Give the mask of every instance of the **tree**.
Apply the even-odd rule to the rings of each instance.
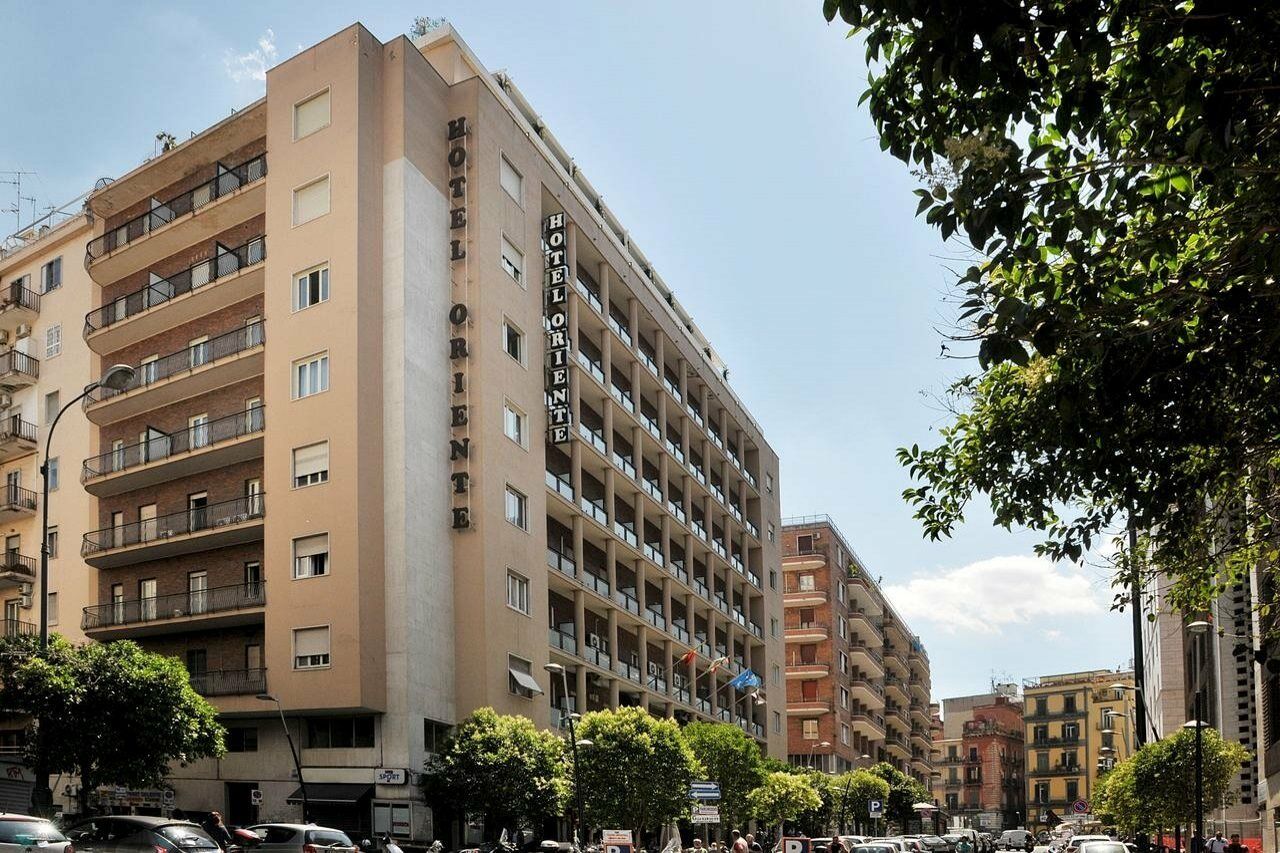
[[[737,726],[722,723],[694,722],[685,726],[682,733],[694,756],[704,769],[707,779],[719,783],[721,796],[719,803],[722,824],[731,827],[742,825],[749,816],[747,797],[762,782],[764,773],[761,753],[758,744]]]
[[[79,776],[79,808],[87,813],[90,795],[103,783],[134,787],[157,787],[167,778],[171,762],[182,764],[224,754],[224,731],[216,719],[216,709],[193,689],[186,669],[178,659],[146,651],[131,641],[74,645],[55,634],[42,655],[32,638],[7,638],[0,642],[0,657],[7,662],[0,676],[0,707],[22,709],[39,721],[38,737],[28,738],[26,761],[35,765],[37,748],[43,748],[51,772]],[[130,733],[145,733],[145,737],[128,737]]]
[[[578,780],[581,785],[586,823],[593,826],[631,829],[638,835],[643,830],[654,829],[689,814],[689,792],[692,781],[704,771],[673,720],[657,718],[639,707],[623,707],[613,711],[596,711],[585,714],[577,727],[578,737],[591,743],[578,748]]]
[[[885,779],[866,769],[858,769],[837,776],[831,782],[834,816],[841,833],[851,823],[859,827],[869,818],[870,801],[875,800],[882,802],[888,801],[890,793],[890,785]]]
[[[752,815],[766,827],[776,828],[776,834],[781,834],[785,822],[797,820],[802,814],[822,808],[821,797],[814,789],[808,776],[780,771],[772,771],[765,776],[762,784],[750,793],[748,800]]]
[[[975,261],[957,275],[958,326],[950,336],[966,356],[976,349],[976,369],[950,387],[953,417],[934,448],[904,447],[898,455],[917,483],[904,493],[929,537],[949,536],[974,498],[986,496],[998,525],[1024,526],[1043,533],[1042,554],[1077,561],[1122,524],[1159,532],[1147,564],[1122,550],[1115,568],[1120,589],[1153,567],[1170,574],[1177,609],[1198,609],[1257,560],[1276,558],[1280,533],[1273,476],[1280,451],[1280,232],[1274,215],[1280,204],[1280,71],[1274,63],[1280,6],[1259,0],[1239,3],[1081,0],[953,0],[931,3],[882,0],[824,0],[825,18],[842,17],[865,42],[871,82],[865,94],[884,149],[914,168],[924,181],[918,210],[943,238],[963,240]]]
[[[918,802],[931,800],[931,794],[920,782],[898,770],[886,762],[881,762],[870,768],[869,772],[884,781],[889,788],[884,808],[886,819],[897,822],[901,831],[905,832],[908,823],[915,814],[912,806]]]
[[[439,755],[427,764],[423,784],[427,795],[440,799],[461,811],[484,813],[486,833],[495,837],[501,829],[515,830],[519,825],[538,826],[543,819],[560,814],[568,791],[564,743],[552,733],[538,730],[527,717],[497,714],[490,706],[476,710],[459,725]]]

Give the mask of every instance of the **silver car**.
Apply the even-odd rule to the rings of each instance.
[[[69,841],[51,822],[43,818],[14,814],[0,814],[0,853],[34,853],[37,849],[43,853],[74,853]]]
[[[358,849],[347,834],[340,830],[308,824],[268,823],[247,827],[263,840],[253,848],[256,853],[359,853]]]

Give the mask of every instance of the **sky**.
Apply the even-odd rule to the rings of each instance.
[[[446,17],[490,69],[508,72],[727,362],[733,387],[755,416],[780,459],[783,515],[830,514],[931,654],[935,698],[981,692],[993,681],[1128,664],[1132,656],[1128,617],[1111,611],[1109,581],[1100,568],[1055,565],[1034,556],[1035,534],[996,529],[980,503],[953,539],[928,542],[900,496],[910,479],[894,458],[898,446],[935,443],[946,418],[937,397],[970,363],[940,356],[941,333],[953,320],[948,262],[957,253],[914,216],[916,184],[905,165],[881,152],[866,108],[856,105],[868,78],[862,48],[822,18],[820,0],[610,3],[597,0],[522,2],[431,0],[427,2],[224,2],[36,3],[0,0],[0,79],[7,81],[0,146],[0,182],[24,169],[22,192],[42,207],[72,201],[101,177],[123,174],[154,152],[158,131],[185,138],[261,96],[265,69],[358,20],[384,41],[409,29],[415,16]],[[0,235],[14,230],[14,186],[0,183]]]

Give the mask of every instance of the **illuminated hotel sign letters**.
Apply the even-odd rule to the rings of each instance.
[[[467,301],[470,280],[467,262],[468,223],[467,216],[467,125],[465,116],[448,121],[448,150],[450,211],[449,218],[451,278],[453,303],[448,314],[450,327],[449,354],[451,369],[450,443],[452,515],[452,529],[465,530],[472,528],[469,502],[471,441],[469,423],[469,401],[466,366],[469,355],[468,340],[469,312]]]
[[[556,213],[547,217],[544,223],[544,239],[546,246],[546,268],[544,294],[546,349],[546,366],[545,389],[547,405],[548,441],[554,445],[568,444],[572,435],[572,415],[569,400],[569,367],[570,347],[568,327],[568,290],[569,274],[567,248],[566,218],[564,213]]]

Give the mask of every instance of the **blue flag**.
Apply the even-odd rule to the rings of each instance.
[[[746,669],[729,682],[729,686],[739,691],[757,687],[762,685],[762,681],[760,677],[750,669]]]

